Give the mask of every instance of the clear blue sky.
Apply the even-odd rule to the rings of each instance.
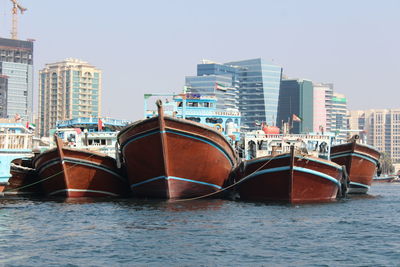
[[[87,61],[103,70],[103,115],[134,120],[142,117],[144,93],[181,91],[185,75],[195,75],[196,65],[203,58],[222,62],[261,57],[283,67],[284,73],[290,77],[310,79],[317,82],[331,82],[335,84],[335,91],[346,94],[350,109],[385,108],[400,108],[400,86],[398,80],[400,76],[400,1],[394,0],[371,1],[343,0],[330,1],[318,0],[274,0],[249,0],[245,1],[225,0],[180,1],[176,0],[122,0],[118,1],[102,0],[19,0],[29,10],[19,18],[19,39],[35,38],[35,75],[46,64],[72,57]],[[9,0],[0,0],[0,34],[4,37],[9,37],[11,18],[10,14],[11,4]],[[39,87],[35,79],[35,91]]]

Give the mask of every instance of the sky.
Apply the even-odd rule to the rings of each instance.
[[[400,76],[400,1],[336,0],[249,0],[245,1],[231,0],[147,0],[143,1],[129,0],[112,1],[108,0],[19,0],[20,4],[28,9],[23,15],[19,15],[19,39],[34,39],[35,101],[37,107],[38,71],[48,63],[53,63],[69,58],[79,58],[103,70],[103,94],[102,115],[122,119],[136,120],[143,118],[143,93],[179,93],[184,86],[185,76],[196,75],[196,65],[203,59],[224,62],[256,58],[262,58],[282,67],[285,75],[291,78],[301,78],[319,82],[334,83],[334,90],[347,96],[349,109],[400,108],[400,84],[397,80]],[[9,39],[11,27],[11,0],[0,0],[0,35]]]

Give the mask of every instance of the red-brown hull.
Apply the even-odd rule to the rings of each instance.
[[[298,203],[328,202],[335,200],[340,186],[340,182],[342,175],[341,167],[325,160],[309,157],[294,156],[290,154],[285,154],[275,157],[264,157],[246,161],[239,167],[243,171],[238,171],[239,181],[238,191],[241,199],[255,201],[270,201],[275,202]]]
[[[108,157],[104,155],[87,151],[66,148],[62,148],[63,157],[61,161],[60,152],[56,149],[45,152],[35,159],[34,164],[41,182],[44,193],[50,196],[75,197],[113,197],[122,196],[126,194],[128,190],[128,185],[124,177],[122,177],[116,165],[115,159]]]
[[[188,121],[168,117],[164,117],[161,126],[160,119],[156,117],[135,124],[120,132],[118,137],[132,190],[135,196],[175,199],[201,196],[221,189],[228,178],[232,169],[236,164],[236,158],[235,153],[229,144],[222,135],[208,127]]]
[[[376,171],[378,162],[380,157],[380,153],[376,150],[368,146],[367,146],[354,142],[344,144],[331,147],[331,160],[336,163],[340,165],[345,165],[349,177],[350,185],[349,183],[348,193],[366,193],[370,187],[372,183],[373,177]]]
[[[25,159],[19,158],[21,159],[16,159],[12,161],[12,165],[10,169],[11,177],[8,182],[4,189],[4,194],[11,195],[35,195],[43,193],[40,186],[37,182],[37,174],[33,168],[32,163],[32,159]]]

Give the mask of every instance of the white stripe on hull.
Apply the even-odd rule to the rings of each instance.
[[[358,187],[352,187],[350,186],[347,191],[347,193],[352,194],[366,194],[368,192],[368,188]]]

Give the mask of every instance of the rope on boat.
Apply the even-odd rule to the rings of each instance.
[[[50,176],[40,180],[27,185],[11,189],[5,190],[1,193],[3,193],[9,192],[16,191],[38,184],[42,182],[50,179],[63,173],[65,171],[63,168],[63,170]],[[79,165],[79,163],[76,163],[71,166],[65,169],[67,170],[71,169],[77,165]],[[95,155],[93,154],[91,154],[91,155],[83,159],[85,160],[90,158]],[[29,168],[20,166],[23,168],[25,168],[29,169],[34,170],[34,169]]]
[[[252,175],[267,165],[275,158],[280,155],[276,155],[272,157],[267,161],[267,162],[262,165],[253,172],[246,176],[242,179],[224,188],[214,192],[204,195],[192,198],[183,199],[171,200],[169,201],[172,202],[180,202],[196,200],[205,198],[213,196],[239,185],[240,184],[251,178]],[[347,172],[345,167],[346,166],[342,165],[344,181],[341,184],[341,188],[339,189],[341,192],[340,197],[342,198],[346,196],[348,181],[349,183]],[[307,158],[306,154],[304,153],[300,150],[295,150],[295,154],[300,154],[301,157],[305,159]]]
[[[263,168],[270,163],[273,159],[277,157],[279,155],[272,156],[269,160],[254,171],[240,180],[226,187],[214,192],[204,195],[192,198],[180,199],[174,200],[170,200],[170,202],[180,202],[196,200],[205,198],[219,194],[240,184],[251,178],[252,175],[258,171]]]

